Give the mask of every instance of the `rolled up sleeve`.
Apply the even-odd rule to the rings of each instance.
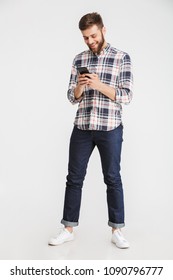
[[[69,85],[67,93],[67,97],[68,99],[73,105],[80,102],[83,97],[82,97],[78,99],[75,98],[74,91],[77,84],[77,70],[75,66],[75,60],[74,60],[72,65],[72,69],[71,72]]]
[[[128,104],[131,102],[133,94],[132,89],[133,91],[133,81],[132,66],[130,57],[128,54],[124,54],[124,55],[121,62],[119,74],[118,79],[118,85],[116,88],[116,93],[115,102],[121,104]]]

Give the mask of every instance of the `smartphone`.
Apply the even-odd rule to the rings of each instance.
[[[90,73],[88,69],[86,68],[88,67],[81,67],[77,68],[77,69],[80,74],[85,74]],[[90,77],[86,75],[86,77],[90,78]]]

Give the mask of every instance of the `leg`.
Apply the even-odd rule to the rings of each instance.
[[[98,147],[101,158],[103,174],[104,176],[104,181],[107,186],[107,198],[108,210],[109,220],[108,225],[114,228],[120,228],[124,226],[124,206],[123,191],[121,178],[120,171],[120,167],[121,153],[123,128],[121,124],[120,126],[115,129],[111,131],[106,132],[102,132],[97,143],[96,143]]]
[[[65,198],[64,205],[63,218],[61,222],[69,231],[70,228],[78,225],[78,222],[80,209],[82,190],[83,183],[86,173],[87,165],[91,154],[95,146],[92,140],[91,132],[89,131],[80,130],[74,127],[71,138],[70,142],[69,157],[68,172],[66,186]]]

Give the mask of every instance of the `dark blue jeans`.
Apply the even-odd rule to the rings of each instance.
[[[95,146],[97,146],[100,154],[104,179],[104,181],[107,186],[107,194],[108,216],[109,218],[108,225],[114,228],[120,228],[124,226],[124,206],[123,191],[120,170],[121,150],[123,138],[122,139],[123,130],[123,126],[121,125],[115,129],[110,131],[99,131],[81,130],[76,127],[74,127],[70,140],[69,157],[68,171],[65,196],[63,216],[61,223],[67,226],[73,227],[78,225],[79,216],[83,183],[86,173],[88,161]]]

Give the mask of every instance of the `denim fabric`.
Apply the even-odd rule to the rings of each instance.
[[[60,222],[66,226],[78,226],[81,201],[82,189],[83,183],[86,173],[88,161],[95,146],[98,148],[100,155],[102,166],[102,170],[104,177],[104,181],[107,186],[107,194],[108,216],[109,218],[108,225],[115,228],[120,228],[124,226],[124,206],[123,191],[120,170],[121,150],[123,138],[122,139],[123,131],[123,126],[121,125],[115,129],[110,131],[80,130],[75,125],[70,140],[68,174],[67,177],[64,207],[63,218]]]

